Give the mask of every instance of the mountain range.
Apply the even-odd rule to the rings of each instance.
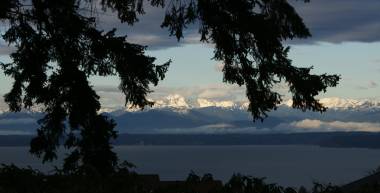
[[[329,108],[326,113],[310,112],[308,111],[304,112],[291,108],[292,103],[291,100],[287,100],[282,103],[277,110],[269,113],[267,118],[262,122],[260,121],[253,122],[251,117],[247,110],[248,103],[244,101],[217,101],[203,98],[187,99],[179,95],[171,95],[161,99],[155,100],[155,105],[143,110],[130,108],[108,107],[101,109],[101,113],[105,114],[113,118],[117,124],[118,133],[146,134],[262,134],[285,133],[324,132],[347,132],[351,131],[366,132],[376,132],[380,131],[380,100],[370,99],[364,99],[360,100],[354,99],[330,98],[319,99],[325,106]],[[0,118],[0,135],[19,134],[33,134],[38,127],[37,120],[43,117],[44,114],[37,109],[15,113],[7,112],[7,109],[1,109]]]
[[[164,108],[181,109],[189,109],[209,107],[215,107],[235,109],[247,109],[248,101],[217,100],[212,100],[204,98],[193,98],[187,99],[182,96],[177,94],[173,94],[163,98],[154,100],[155,101],[155,105],[149,109],[160,109]],[[358,110],[362,109],[366,110],[371,109],[376,109],[380,108],[380,99],[347,99],[335,97],[329,98],[323,98],[319,100],[325,106],[331,109],[343,109],[347,110],[350,109],[354,109]],[[289,99],[282,102],[280,106],[292,107],[292,100]],[[107,112],[114,111],[119,108],[111,107],[101,109]],[[124,109],[127,111],[134,111],[139,110],[128,107]]]

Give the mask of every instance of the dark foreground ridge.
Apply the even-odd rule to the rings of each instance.
[[[356,192],[361,193],[380,192],[380,172],[376,172],[376,173],[370,175],[355,181],[345,185],[341,187],[341,189],[343,192],[352,193]]]
[[[336,186],[316,184],[311,192],[302,187],[298,189],[288,187],[284,187],[274,184],[267,184],[263,178],[255,178],[248,176],[244,176],[237,174],[232,176],[230,180],[224,184],[220,181],[214,180],[211,174],[207,174],[201,177],[191,173],[185,181],[161,181],[158,175],[141,175],[124,168],[119,169],[114,173],[107,176],[96,175],[70,174],[65,174],[58,172],[49,175],[41,173],[30,168],[19,168],[13,165],[3,165],[0,169],[0,193],[54,193],[58,192],[63,193],[338,193],[342,191]]]
[[[142,175],[131,171],[126,168],[120,168],[114,173],[107,176],[75,174],[76,173],[66,174],[58,171],[52,174],[44,174],[30,168],[19,168],[13,165],[2,165],[0,168],[0,193],[92,193],[376,193],[380,192],[380,173],[376,173],[341,187],[331,185],[331,184],[326,185],[315,183],[312,189],[308,190],[303,187],[298,188],[290,187],[283,187],[276,184],[267,184],[263,178],[256,178],[249,176],[245,176],[238,174],[234,174],[229,181],[224,184],[221,181],[213,179],[212,174],[205,174],[202,178],[191,172],[185,181],[161,181],[158,175]]]
[[[380,133],[358,132],[329,132],[327,133],[302,133],[280,134],[220,134],[216,135],[208,134],[189,134],[185,135],[173,134],[120,134],[118,139],[112,143],[115,145],[311,145],[325,147],[359,148],[380,148]],[[9,135],[5,136],[0,135],[0,146],[28,146],[33,136],[23,135]]]

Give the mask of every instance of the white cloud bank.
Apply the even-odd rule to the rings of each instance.
[[[275,128],[281,129],[281,127],[286,130],[291,130],[294,132],[327,132],[342,131],[346,132],[350,131],[371,132],[379,132],[380,130],[380,123],[372,122],[349,122],[335,121],[327,122],[319,120],[307,119],[304,120],[291,122],[290,124],[281,124]]]

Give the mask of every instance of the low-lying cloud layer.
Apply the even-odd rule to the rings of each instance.
[[[282,123],[275,127],[271,128],[257,128],[253,126],[251,127],[237,127],[233,125],[229,124],[220,124],[206,125],[198,127],[190,128],[174,128],[162,129],[140,130],[130,130],[129,133],[139,133],[162,134],[262,134],[285,133],[302,133],[325,132],[380,132],[380,123],[362,122],[345,122],[337,121],[327,122],[319,120],[305,119],[305,120],[290,122],[292,123]]]
[[[146,132],[157,134],[252,134],[261,132],[259,131],[255,128],[236,128],[232,125],[228,124],[215,124],[211,125],[205,125],[200,127],[190,128],[179,128],[161,129],[157,129]]]
[[[37,122],[37,120],[32,118],[7,118],[3,119],[0,119],[0,125],[5,124],[33,124]]]
[[[312,119],[304,119],[306,120],[296,121],[292,122],[288,124],[281,124],[276,128],[280,129],[284,129],[296,132],[336,132],[342,131],[371,132],[380,132],[380,123],[372,122],[352,122],[334,121],[330,121],[330,122]]]
[[[111,117],[117,122],[117,129],[120,133],[181,134],[262,134],[285,133],[335,132],[380,132],[380,122],[377,120],[380,115],[380,107],[368,107],[357,109],[348,108],[334,109],[328,111],[323,114],[307,112],[296,111],[286,106],[281,106],[277,111],[270,113],[269,117],[262,122],[252,122],[252,118],[245,109],[231,105],[225,105],[222,107],[212,106],[180,109],[170,108],[166,107],[136,112],[128,112],[117,110],[108,112]],[[23,113],[0,113],[0,134],[13,134],[34,133],[38,127],[37,120],[43,117],[42,113],[25,112]]]

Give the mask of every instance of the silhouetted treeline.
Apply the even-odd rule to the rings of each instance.
[[[99,175],[63,174],[59,172],[49,175],[44,174],[30,168],[19,168],[13,165],[3,165],[0,169],[0,193],[80,193],[158,193],[341,193],[340,187],[329,185],[315,184],[311,190],[307,190],[303,187],[299,188],[283,187],[276,184],[267,184],[263,178],[255,178],[238,174],[233,175],[227,183],[223,184],[220,181],[214,180],[211,174],[207,174],[201,177],[191,172],[185,181],[161,181],[153,176],[139,175],[135,172],[131,172],[127,167],[121,167],[114,173],[107,177]]]

